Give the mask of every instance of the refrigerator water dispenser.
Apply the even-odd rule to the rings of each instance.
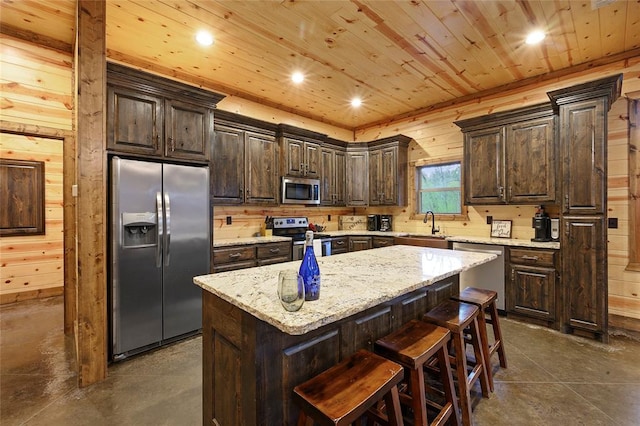
[[[157,244],[157,232],[156,228],[157,222],[157,217],[156,213],[150,212],[142,212],[136,213],[122,212],[123,238],[122,244],[124,248],[134,248],[154,246]]]

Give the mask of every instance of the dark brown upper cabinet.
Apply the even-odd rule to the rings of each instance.
[[[406,206],[408,202],[407,191],[407,166],[408,144],[411,139],[405,136],[400,135],[375,141],[369,143],[369,205],[385,205]]]
[[[368,187],[369,183],[368,175],[369,171],[369,151],[365,144],[359,144],[362,146],[347,147],[346,160],[346,206],[367,206],[369,191]]]
[[[215,133],[212,152],[212,188],[211,199],[218,204],[259,204],[274,205],[278,203],[279,176],[278,171],[278,143],[275,136],[276,130],[274,125],[223,111],[219,111],[216,116]]]
[[[107,148],[113,152],[204,163],[209,161],[213,132],[213,112],[217,104],[224,96],[197,88],[114,64],[107,64]]]
[[[321,175],[321,147],[326,135],[283,124],[280,124],[278,128],[278,136],[281,141],[282,153],[281,162],[283,167],[282,174],[286,176],[297,177],[302,177],[319,179]]]
[[[345,195],[346,181],[345,183],[346,163],[346,142],[334,141],[332,145],[326,144],[321,148],[321,189],[320,193],[321,197],[321,204],[329,206],[344,206],[346,201]]]
[[[464,190],[465,204],[470,205],[503,204],[536,204],[556,201],[556,119],[550,104],[543,104],[511,111],[493,114],[455,122],[464,132]]]

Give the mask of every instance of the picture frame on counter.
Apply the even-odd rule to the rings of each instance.
[[[511,238],[511,234],[512,222],[511,220],[493,220],[491,224],[491,230],[490,237],[495,238]]]

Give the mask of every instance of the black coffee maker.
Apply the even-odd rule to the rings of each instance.
[[[367,230],[370,231],[380,231],[381,215],[376,214],[372,214],[367,216]]]
[[[531,239],[531,241],[540,242],[546,242],[551,241],[551,221],[548,215],[544,210],[544,206],[541,205],[537,207],[537,211],[532,219],[532,226],[535,230],[535,237]]]

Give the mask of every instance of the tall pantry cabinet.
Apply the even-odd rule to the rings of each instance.
[[[563,321],[566,331],[589,335],[598,338],[604,342],[608,341],[607,328],[608,306],[607,257],[607,114],[613,102],[621,95],[622,75],[616,75],[595,81],[547,93],[559,117],[559,134],[561,190],[561,234],[563,291]]]

